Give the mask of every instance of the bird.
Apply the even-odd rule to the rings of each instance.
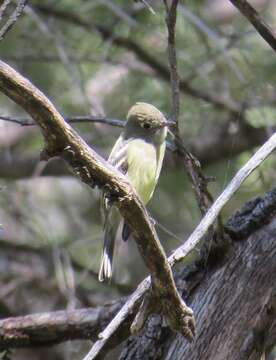
[[[126,123],[122,132],[115,144],[108,158],[108,162],[125,175],[136,192],[142,201],[146,206],[152,196],[159,178],[163,162],[166,146],[166,139],[168,127],[174,123],[167,120],[165,116],[154,106],[148,103],[142,102],[138,102],[129,109],[127,116]],[[99,273],[98,278],[100,282],[110,282],[112,277],[112,268],[114,247],[116,238],[120,238],[125,241],[129,238],[131,232],[128,225],[121,216],[118,209],[112,202],[107,193],[103,191],[102,204],[104,219],[104,242]]]

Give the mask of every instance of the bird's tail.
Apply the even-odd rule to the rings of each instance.
[[[119,211],[115,208],[111,208],[107,218],[105,222],[104,231],[104,243],[99,273],[98,278],[100,282],[107,281],[105,282],[110,282],[112,275],[112,269],[113,257],[115,241],[120,220]]]
[[[108,283],[111,279],[112,275],[112,268],[113,256],[114,248],[115,238],[111,238],[105,235],[104,242],[103,250],[101,260],[100,270],[99,271],[98,278],[100,282],[107,281]]]

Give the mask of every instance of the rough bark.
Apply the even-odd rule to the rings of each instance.
[[[44,313],[4,319],[0,321],[0,350],[6,349],[10,347],[18,347],[52,345],[66,340],[85,339],[96,340],[99,332],[104,327],[111,317],[115,315],[122,305],[123,301],[117,301],[113,304],[105,307],[91,308],[69,311],[60,311],[48,313]]]
[[[134,359],[167,359],[196,360],[200,359],[225,360],[241,360],[246,359],[259,360],[265,348],[272,346],[276,341],[275,326],[273,326],[276,318],[276,221],[275,217],[276,205],[276,189],[262,199],[258,198],[250,202],[228,222],[226,228],[231,237],[231,245],[227,252],[218,249],[209,255],[208,266],[203,271],[200,262],[192,269],[184,269],[178,278],[178,283],[184,290],[185,296],[189,295],[187,301],[194,310],[197,323],[197,328],[195,340],[192,344],[187,344],[176,334],[171,332],[162,322],[159,316],[152,316],[142,334],[137,337],[133,337],[128,340],[121,355],[121,360]]]

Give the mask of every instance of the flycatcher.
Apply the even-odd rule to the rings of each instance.
[[[151,198],[158,180],[162,166],[166,145],[167,126],[171,125],[160,111],[152,105],[140,102],[134,105],[128,112],[126,124],[122,133],[115,144],[110,154],[108,161],[126,176],[145,205],[148,203]],[[106,194],[103,194],[104,232],[104,243],[99,274],[99,281],[110,281],[112,274],[112,267],[114,246],[116,238],[120,238],[126,241],[130,234],[130,230],[128,226],[121,217],[119,211],[112,203]]]

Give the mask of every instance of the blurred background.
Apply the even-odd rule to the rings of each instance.
[[[98,283],[97,277],[103,237],[100,208],[100,191],[93,191],[73,176],[61,160],[53,159],[47,163],[39,161],[39,153],[43,146],[42,136],[27,114],[0,93],[0,316],[22,315],[31,313],[99,305],[130,293],[147,273],[133,242],[117,244],[115,264],[115,277],[110,285]],[[124,120],[128,109],[137,101],[150,102],[170,117],[171,98],[167,57],[167,33],[164,7],[161,1],[150,1],[154,14],[139,1],[84,0],[36,1],[28,1],[23,15],[0,44],[0,58],[15,68],[33,82],[54,104],[65,117],[90,115]],[[275,54],[255,30],[227,0],[188,0],[178,5],[177,34],[177,55],[181,89],[180,131],[184,144],[201,162],[205,176],[213,178],[209,188],[215,199],[235,173],[276,129],[276,67]],[[167,150],[165,162],[155,194],[148,207],[151,216],[167,229],[156,228],[168,255],[186,239],[201,218],[191,184],[187,178],[183,163]],[[223,213],[224,220],[247,200],[265,192],[275,184],[275,157],[271,156],[243,185]],[[97,152],[106,158],[122,129],[107,124],[81,121],[72,125]],[[31,358],[80,359],[90,346],[89,342],[74,342],[48,349],[18,350],[11,354],[13,359]],[[276,25],[276,3],[272,0],[254,0],[250,1],[272,27]],[[3,17],[8,16],[15,6],[12,2]]]

